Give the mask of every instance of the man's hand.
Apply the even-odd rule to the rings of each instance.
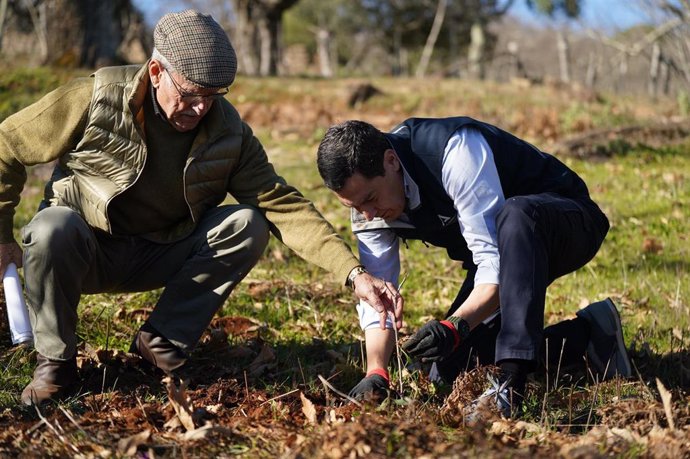
[[[22,266],[22,250],[16,242],[12,242],[10,243],[0,244],[0,277],[4,276],[5,271],[10,263],[14,263],[18,268]]]
[[[437,361],[449,356],[459,346],[461,339],[458,331],[453,324],[446,320],[440,321],[434,319],[425,324],[411,337],[401,346],[403,350],[412,357],[421,359],[422,362],[432,362]]]
[[[389,381],[381,374],[389,375],[385,370],[382,369],[375,372],[370,372],[353,388],[351,390],[348,395],[353,398],[359,400],[374,399],[383,400],[388,396],[389,390]]]
[[[370,305],[379,313],[381,329],[385,329],[385,325],[388,311],[392,312],[395,319],[395,328],[402,328],[403,310],[404,300],[395,286],[391,283],[375,277],[366,272],[363,272],[355,277],[353,281],[354,291],[358,298],[366,302]]]

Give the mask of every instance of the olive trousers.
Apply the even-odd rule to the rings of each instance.
[[[66,360],[76,355],[77,339],[78,305],[82,295],[111,292],[138,292],[164,288],[148,320],[153,327],[185,353],[192,350],[217,311],[223,304],[233,289],[249,272],[261,256],[268,242],[269,232],[267,221],[255,208],[239,205],[228,205],[215,208],[205,214],[191,235],[175,243],[159,244],[137,236],[114,236],[89,226],[77,212],[65,207],[51,207],[41,210],[23,230],[25,292],[33,330],[35,347],[40,354],[51,359]]]

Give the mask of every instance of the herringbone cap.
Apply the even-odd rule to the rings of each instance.
[[[154,29],[154,45],[161,54],[166,57],[172,66],[189,81],[201,87],[210,88],[220,88],[230,86],[234,80],[237,68],[237,60],[235,52],[224,30],[210,15],[205,15],[192,10],[187,10],[179,13],[169,13],[162,17]]]

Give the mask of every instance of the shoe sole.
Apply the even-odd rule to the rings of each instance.
[[[619,313],[614,303],[609,297],[604,300],[594,304],[599,304],[603,303],[608,309],[608,311],[599,311],[595,314],[586,308],[584,310],[578,311],[577,315],[585,319],[591,323],[604,321],[609,322],[612,318],[617,349],[611,355],[607,361],[598,362],[603,367],[599,370],[604,380],[613,377],[617,374],[623,377],[631,377],[631,365],[624,342],[622,330],[622,325]],[[616,370],[614,373],[610,373],[610,368],[612,357],[615,358]]]
[[[625,377],[630,377],[632,374],[632,368],[625,345],[622,329],[622,324],[619,313],[614,303],[610,298],[605,298],[605,302],[615,317],[616,325],[616,338],[618,349],[618,357],[617,366],[620,376]],[[624,375],[621,371],[621,362],[625,372]]]

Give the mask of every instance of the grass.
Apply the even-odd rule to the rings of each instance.
[[[230,349],[207,336],[192,360],[199,370],[194,398],[201,401],[223,381],[234,384],[216,394],[231,424],[253,412],[264,413],[256,422],[270,424],[276,432],[236,438],[181,451],[221,451],[261,457],[300,450],[305,456],[335,454],[338,442],[364,454],[367,427],[381,436],[381,445],[366,443],[368,450],[399,457],[434,451],[439,455],[463,449],[478,454],[501,455],[500,439],[512,438],[517,454],[530,440],[545,452],[561,444],[564,433],[599,439],[595,426],[647,429],[636,425],[630,400],[659,404],[654,378],[658,377],[682,404],[690,387],[688,348],[690,344],[689,266],[690,206],[690,143],[656,149],[635,147],[603,159],[561,158],[585,179],[593,196],[611,220],[611,230],[598,256],[586,267],[555,282],[548,290],[546,320],[548,324],[572,316],[580,306],[610,295],[621,310],[626,340],[642,380],[596,384],[563,380],[546,390],[543,375],[538,375],[527,399],[526,420],[541,427],[533,434],[513,425],[508,433],[479,438],[469,431],[447,427],[434,415],[453,388],[430,385],[419,373],[404,374],[405,397],[383,408],[342,413],[317,377],[322,375],[344,392],[361,378],[361,338],[352,296],[330,275],[298,258],[273,238],[261,261],[232,295],[217,316],[252,318],[256,330],[229,334]],[[517,88],[506,85],[448,80],[430,81],[376,79],[371,82],[386,92],[359,108],[348,108],[344,102],[348,88],[361,81],[240,79],[230,96],[264,143],[277,170],[314,202],[341,235],[354,248],[346,211],[320,183],[314,164],[316,145],[328,124],[349,118],[367,119],[387,129],[409,115],[436,116],[464,113],[501,125],[543,146],[584,128],[648,122],[656,112],[671,114],[673,101],[649,102],[606,95],[594,100],[564,97],[560,89],[547,87]],[[160,291],[132,294],[85,295],[81,301],[79,335],[87,369],[81,368],[94,393],[66,404],[106,448],[131,429],[107,407],[120,406],[116,411],[148,414],[138,421],[162,430],[164,390],[151,382],[150,375],[116,356],[127,350],[133,333],[153,307]],[[414,331],[430,317],[441,317],[464,278],[459,265],[446,258],[444,250],[413,242],[401,252],[402,270],[411,273],[406,283],[406,333]],[[34,414],[18,406],[19,393],[32,376],[33,358],[26,350],[9,349],[7,332],[0,326],[2,365],[0,369],[0,410],[16,410],[21,421],[36,423]],[[26,104],[62,79],[41,69],[0,78],[0,115]],[[43,186],[36,169],[31,175],[14,223],[17,230],[33,217]],[[280,397],[299,388],[317,404],[322,425],[305,427],[288,420],[302,415],[293,395]],[[634,457],[645,456],[653,442],[630,442],[622,450],[612,442],[597,452]],[[50,447],[73,455],[73,449],[61,449],[45,437],[24,437],[22,445],[46,453]],[[265,343],[275,355],[263,370],[251,375],[252,363]],[[0,439],[0,451],[18,451],[15,447]],[[69,437],[78,445],[91,444],[81,436]],[[653,412],[663,426],[663,413],[656,404]],[[115,427],[99,428],[100,419],[107,419]],[[111,350],[111,357],[99,357],[97,350]],[[607,410],[617,405],[621,410],[617,418]],[[243,432],[258,432],[245,425]]]

